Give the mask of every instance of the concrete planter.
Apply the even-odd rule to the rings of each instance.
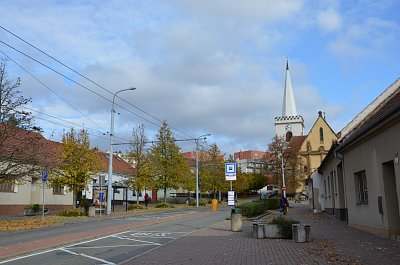
[[[264,227],[264,234],[266,238],[283,238],[279,231],[279,226],[276,224],[265,224]]]
[[[36,213],[34,209],[29,208],[25,208],[24,211],[24,216],[32,216],[36,215]]]

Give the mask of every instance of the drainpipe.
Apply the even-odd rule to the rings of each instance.
[[[344,191],[344,195],[345,209],[347,209],[345,213],[346,217],[346,221],[345,219],[346,225],[348,225],[348,214],[347,197],[346,187],[345,174],[345,164],[344,157],[343,153],[337,152],[335,149],[334,151],[334,155],[336,159],[341,161],[342,163],[342,175]]]

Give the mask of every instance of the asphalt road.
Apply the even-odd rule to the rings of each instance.
[[[56,234],[77,233],[86,231],[89,229],[105,229],[112,227],[139,222],[143,223],[150,220],[166,218],[169,216],[176,216],[175,220],[142,227],[138,229],[123,231],[89,239],[67,245],[57,246],[22,256],[15,257],[0,261],[0,264],[72,264],[76,265],[85,264],[116,264],[133,259],[156,248],[159,248],[166,244],[179,238],[187,235],[196,230],[208,227],[223,220],[231,214],[229,208],[221,208],[216,212],[211,213],[209,209],[203,210],[205,214],[200,215],[196,215],[196,211],[192,211],[195,216],[187,218],[180,218],[178,217],[185,214],[192,213],[187,211],[178,211],[120,218],[107,219],[96,222],[80,223],[46,229],[27,231],[8,234],[4,234],[0,236],[0,247],[3,247],[35,240],[45,239],[53,236]]]

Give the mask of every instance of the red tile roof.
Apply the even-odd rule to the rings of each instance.
[[[57,142],[46,139],[38,132],[25,130],[20,128],[15,128],[0,126],[0,158],[4,160],[6,159],[16,161],[23,163],[32,164],[47,167],[55,166],[61,163],[62,143]],[[118,156],[114,155],[113,160],[113,172],[119,174],[132,174],[134,168],[130,164]],[[100,163],[100,170],[104,172],[108,172],[108,155],[109,154],[97,151],[96,153]]]
[[[123,174],[132,175],[134,170],[133,166],[118,156],[114,154],[113,159],[113,173],[119,174]],[[98,158],[100,162],[100,170],[103,172],[108,172],[109,160],[109,154],[107,153],[100,152],[96,152]]]
[[[45,139],[40,133],[33,131],[29,131],[19,128],[3,126],[0,126],[0,137],[1,141],[0,150],[0,155],[1,159],[33,164],[41,166],[46,166],[60,163],[60,157],[59,153],[62,147],[60,143]]]
[[[291,152],[297,153],[300,150],[301,146],[306,138],[307,136],[308,135],[302,136],[293,136],[290,140],[289,145],[289,149],[290,147]]]

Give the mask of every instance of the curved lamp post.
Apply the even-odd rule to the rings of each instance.
[[[134,90],[137,88],[129,88],[127,89],[123,89],[118,91],[114,94],[112,102],[111,117],[110,141],[109,165],[107,193],[107,215],[111,214],[111,206],[113,191],[112,184],[113,164],[112,166],[113,154],[113,144],[114,126],[115,100],[117,94],[124,91]]]
[[[198,167],[198,155],[199,145],[198,141],[202,139],[203,140],[207,139],[207,136],[209,136],[212,134],[204,134],[206,135],[202,135],[194,139],[196,144],[196,208],[200,207],[199,206],[199,184]]]

